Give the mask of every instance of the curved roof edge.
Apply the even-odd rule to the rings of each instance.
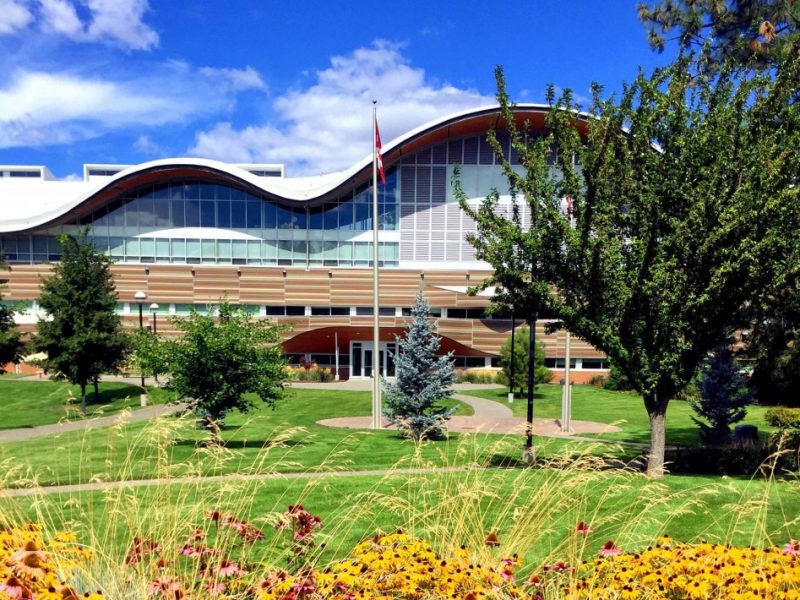
[[[198,158],[174,158],[154,160],[130,167],[101,182],[94,182],[87,187],[81,186],[80,192],[49,210],[31,214],[7,217],[0,221],[0,233],[21,232],[53,224],[90,201],[99,203],[138,183],[149,174],[156,175],[165,171],[181,171],[188,175],[195,173],[212,173],[250,188],[253,192],[268,196],[279,202],[304,203],[328,199],[347,184],[359,184],[368,180],[372,171],[372,157],[368,156],[347,169],[318,176],[290,178],[267,178],[258,176],[234,165],[215,160]],[[426,123],[384,144],[382,148],[383,161],[387,167],[396,162],[404,155],[449,138],[488,131],[497,125],[500,118],[499,105],[490,105],[457,112]],[[543,104],[517,104],[514,108],[516,116],[543,115],[551,108]],[[68,182],[36,182],[37,186],[51,184],[41,191],[56,193],[56,187]],[[50,203],[44,198],[45,207]]]

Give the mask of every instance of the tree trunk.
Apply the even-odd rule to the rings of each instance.
[[[95,376],[93,381],[94,389],[94,403],[97,404],[99,403],[99,377]]]
[[[650,395],[645,396],[645,405],[649,416],[651,433],[651,440],[646,473],[648,477],[655,478],[661,478],[664,474],[665,452],[666,439],[665,422],[666,412],[669,400],[659,395],[658,391],[655,391]]]
[[[81,413],[84,417],[86,414],[86,383],[84,382],[85,383],[81,383]]]

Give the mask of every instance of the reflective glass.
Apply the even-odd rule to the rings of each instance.
[[[222,228],[231,228],[231,206],[229,201],[225,200],[219,200],[216,202],[217,222],[217,227]]]
[[[245,229],[247,226],[247,219],[246,202],[239,200],[231,201],[231,227],[238,229]]]
[[[216,217],[215,202],[207,200],[202,200],[200,203],[200,227],[208,227],[212,228],[216,226]]]
[[[200,211],[199,200],[187,200],[185,208],[185,227],[200,227]]]
[[[247,212],[247,228],[254,229],[259,229],[262,227],[261,202],[260,200],[253,198],[247,201],[246,214]]]

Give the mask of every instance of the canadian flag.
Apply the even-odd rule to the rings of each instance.
[[[385,185],[385,173],[381,153],[382,146],[378,126],[377,119],[376,117],[374,121],[375,135],[375,160],[377,165],[377,169],[380,175],[382,185]]]

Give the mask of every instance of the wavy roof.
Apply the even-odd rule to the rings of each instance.
[[[0,219],[0,233],[21,232],[65,222],[109,201],[124,191],[148,183],[178,178],[198,178],[231,184],[282,203],[292,204],[321,203],[339,196],[346,189],[366,182],[372,177],[372,156],[368,156],[346,170],[313,177],[281,178],[260,177],[236,166],[214,160],[193,158],[174,158],[152,161],[133,166],[101,181],[29,181],[14,179],[0,179],[0,201],[2,208]],[[505,127],[498,105],[467,110],[432,121],[394,139],[382,147],[383,163],[387,168],[404,156],[445,140]],[[548,105],[520,104],[514,108],[518,126],[527,120],[534,129],[541,128]]]

